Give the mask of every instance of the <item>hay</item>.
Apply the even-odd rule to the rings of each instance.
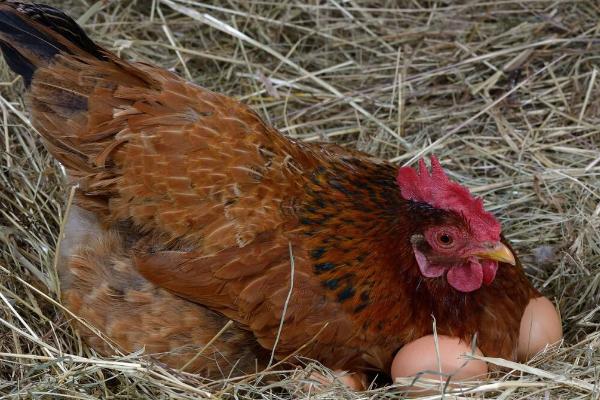
[[[487,206],[500,217],[535,285],[559,305],[565,328],[565,344],[525,365],[488,359],[511,370],[458,394],[503,398],[600,398],[600,305],[600,122],[598,62],[600,51],[600,8],[596,1],[505,0],[496,2],[458,1],[341,1],[237,0],[206,2],[191,0],[114,1],[58,0],[50,2],[77,17],[94,39],[128,59],[150,62],[169,68],[206,87],[245,100],[289,136],[308,141],[334,141],[402,164],[411,163],[419,156],[434,151],[453,175],[485,198]],[[36,134],[32,135],[21,95],[22,85],[3,65],[0,71],[0,109],[2,113],[0,155],[0,391],[8,398],[174,398],[220,397],[289,398],[359,398],[399,396],[399,389],[380,388],[368,393],[352,393],[338,385],[319,393],[301,391],[312,369],[327,372],[317,364],[278,374],[281,382],[265,384],[270,373],[213,382],[152,364],[139,355],[105,358],[94,355],[68,326],[69,316],[57,302],[53,256],[66,196],[61,168],[46,152]]]

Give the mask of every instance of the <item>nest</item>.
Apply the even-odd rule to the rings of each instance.
[[[305,1],[237,0],[203,2],[192,0],[115,1],[57,0],[51,4],[68,11],[97,42],[129,60],[149,62],[168,68],[203,86],[247,102],[284,133],[299,140],[336,142],[405,165],[434,152],[451,175],[485,198],[486,207],[501,218],[506,236],[512,241],[534,285],[559,306],[565,332],[564,343],[526,364],[487,360],[508,368],[484,383],[467,384],[461,393],[446,393],[446,399],[473,393],[480,397],[519,398],[599,398],[600,332],[600,126],[598,59],[600,52],[600,8],[595,0],[447,1]],[[250,376],[210,381],[156,364],[139,354],[102,358],[83,345],[68,323],[70,316],[57,300],[54,254],[67,196],[63,171],[47,152],[29,124],[22,96],[23,85],[3,63],[0,69],[1,138],[0,153],[0,392],[11,398],[159,398],[182,399],[209,397],[294,398],[344,398],[393,397],[403,394],[397,386],[356,393],[336,384],[316,394],[304,390],[310,371],[332,372],[313,362],[289,371],[278,371],[275,384],[269,371]]]

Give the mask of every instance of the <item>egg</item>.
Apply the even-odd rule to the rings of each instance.
[[[335,373],[337,379],[342,383],[351,389],[358,391],[364,391],[366,388],[366,381],[367,379],[365,374],[357,372],[351,373],[344,371],[336,370]]]
[[[474,354],[470,344],[453,337],[438,335],[439,351],[439,363],[433,335],[428,335],[409,343],[400,349],[393,360],[391,368],[391,375],[394,380],[401,377],[414,377],[421,371],[431,371],[435,373],[425,373],[419,377],[445,382],[448,375],[452,375],[450,383],[465,380],[473,380],[486,377],[488,370],[486,362],[478,360],[470,360],[462,357],[463,354]],[[416,387],[406,387],[408,391],[423,390]],[[475,354],[482,356],[482,352],[476,347]],[[440,371],[445,375],[441,376],[434,371]]]
[[[521,320],[517,354],[519,361],[523,362],[530,359],[548,345],[554,344],[560,341],[563,336],[562,326],[560,318],[556,309],[550,300],[545,297],[538,297],[530,301],[525,310]]]
[[[316,372],[311,373],[310,379],[315,382],[311,385],[306,385],[305,391],[309,391],[310,388],[313,393],[320,393],[324,388],[324,386],[333,385],[335,379],[354,391],[365,391],[367,379],[365,374],[358,372],[350,372],[339,370],[333,371],[334,378],[324,376],[320,373]]]

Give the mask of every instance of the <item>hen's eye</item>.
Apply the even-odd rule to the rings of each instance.
[[[453,240],[452,238],[449,234],[445,233],[444,233],[440,235],[439,236],[439,240],[442,244],[447,245],[448,245],[452,244]]]

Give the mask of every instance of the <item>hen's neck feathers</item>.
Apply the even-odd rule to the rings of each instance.
[[[374,163],[356,158],[335,162],[315,169],[308,174],[305,185],[305,197],[299,217],[303,235],[307,238],[313,268],[312,272],[317,275],[323,284],[344,306],[358,312],[378,301],[382,288],[377,287],[381,284],[389,286],[390,282],[418,283],[419,277],[410,244],[410,237],[417,227],[411,214],[411,203],[401,198],[395,179],[396,167],[385,163]]]

